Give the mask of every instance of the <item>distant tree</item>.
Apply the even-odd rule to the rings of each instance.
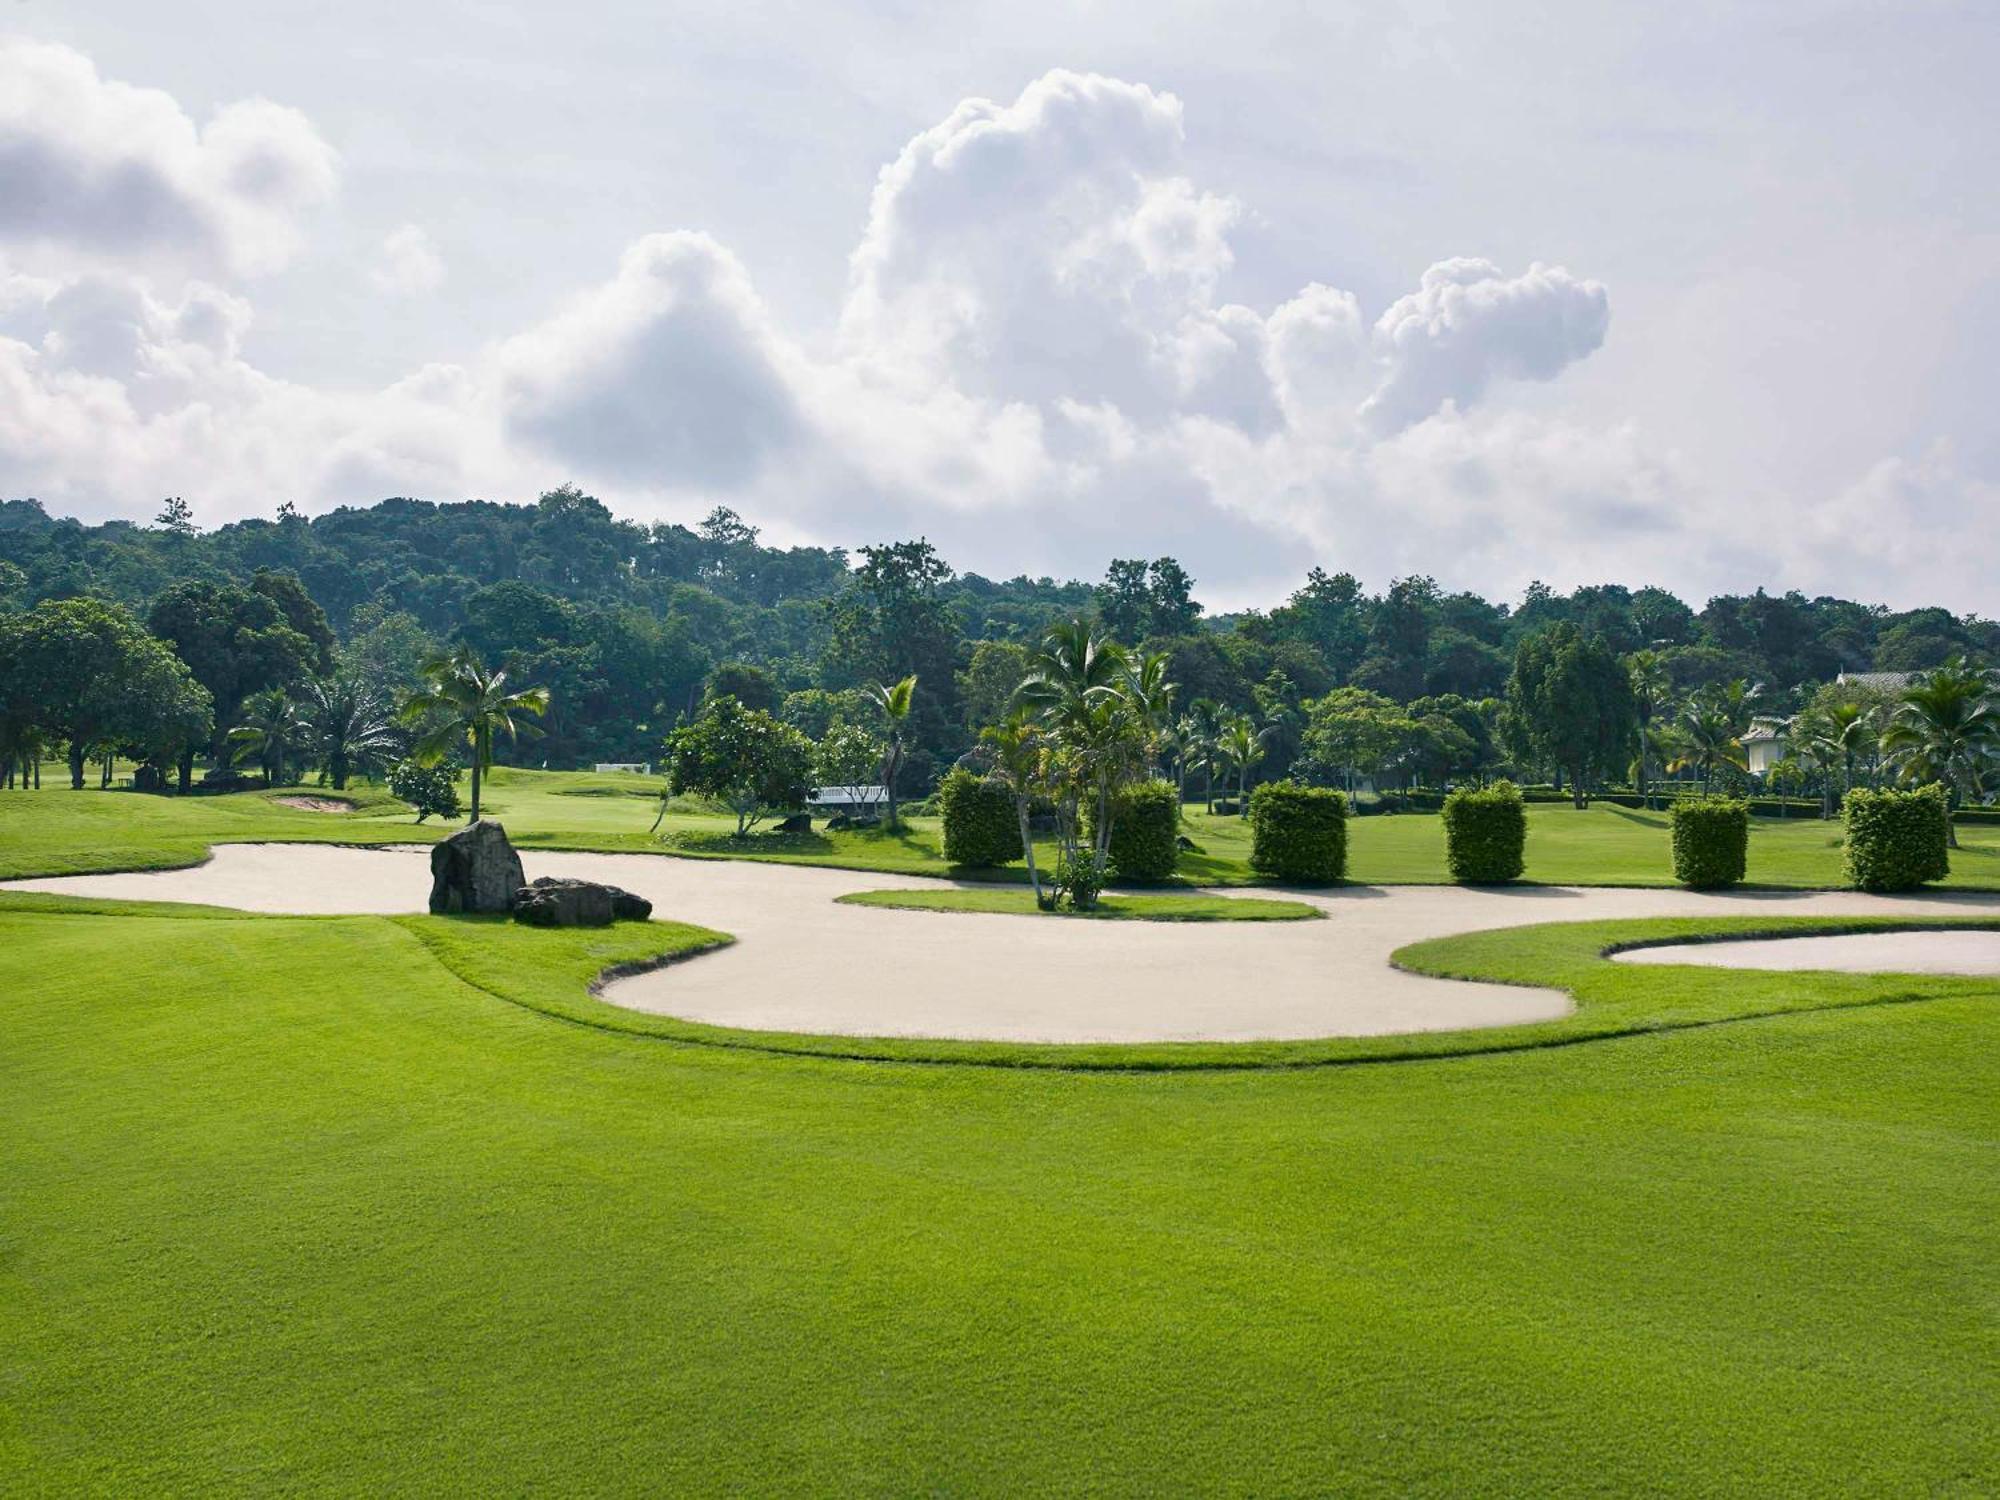
[[[1600,638],[1586,636],[1565,621],[1520,642],[1514,667],[1507,686],[1507,727],[1521,758],[1559,766],[1569,775],[1575,807],[1584,807],[1588,781],[1613,774],[1629,764],[1639,726],[1637,705],[1627,667]]]
[[[384,768],[401,746],[402,736],[398,733],[385,695],[368,684],[344,678],[315,680],[307,685],[302,705],[310,751],[317,756],[335,790],[344,790],[352,774],[374,775]]]
[[[227,738],[236,752],[256,757],[268,783],[274,786],[284,784],[287,761],[295,750],[302,750],[310,739],[311,729],[299,706],[282,689],[271,689],[251,695],[244,700],[238,723],[229,729]]]
[[[160,511],[155,518],[155,524],[171,537],[181,540],[192,538],[196,533],[192,509],[182,497],[174,496],[164,500]]]
[[[769,813],[800,807],[809,795],[813,744],[801,733],[761,710],[747,709],[737,699],[725,696],[709,700],[694,720],[666,737],[666,753],[673,790],[719,797],[737,816],[736,837],[742,837]]]
[[[1938,783],[1944,787],[1954,810],[1966,799],[1979,798],[2000,754],[2000,701],[1987,674],[1957,657],[1908,686],[1880,738],[1889,765],[1905,781]],[[1954,824],[1946,819],[1949,846],[1958,847]]]
[[[1235,770],[1237,777],[1237,813],[1240,818],[1248,819],[1248,781],[1250,773],[1264,758],[1266,744],[1271,733],[1269,726],[1261,727],[1247,716],[1237,716],[1224,725],[1218,739],[1218,751],[1225,765]]]
[[[887,750],[885,743],[867,729],[857,724],[842,723],[831,726],[817,744],[814,755],[812,773],[816,784],[841,786],[864,785],[881,774]]]
[[[1414,723],[1406,711],[1386,696],[1356,687],[1337,689],[1309,705],[1309,718],[1303,737],[1302,770],[1313,781],[1341,780],[1352,795],[1357,777],[1373,777],[1381,773],[1410,735]]]
[[[913,673],[892,684],[872,684],[864,689],[865,696],[877,708],[889,747],[882,761],[883,783],[887,798],[887,827],[892,830],[899,828],[898,783],[906,749],[905,737],[911,716],[918,679]]]
[[[471,776],[469,823],[479,820],[483,774],[492,767],[495,735],[504,735],[510,740],[533,729],[522,721],[522,715],[542,716],[549,709],[550,693],[543,686],[510,692],[507,671],[490,669],[469,647],[462,646],[432,658],[423,668],[427,686],[410,695],[400,710],[404,722],[421,729],[412,757],[420,765],[437,765],[461,743],[469,747]]]
[[[67,741],[72,788],[82,790],[85,765],[93,754],[126,747],[151,762],[207,737],[212,727],[212,700],[183,662],[120,607],[92,599],[65,599],[43,603],[0,624],[0,682],[7,684],[8,714],[22,736]]]
[[[976,733],[981,727],[998,723],[1008,712],[1014,690],[1028,670],[1029,651],[1017,642],[1001,640],[982,640],[973,645],[968,663],[956,676],[967,727]]]
[[[1670,725],[1669,735],[1674,754],[1665,767],[1669,773],[1695,772],[1705,790],[1724,767],[1742,771],[1748,768],[1737,713],[1724,694],[1713,688],[1699,691],[1685,703]]]
[[[779,686],[772,674],[764,668],[742,661],[723,662],[711,670],[704,686],[704,697],[733,696],[746,707],[773,713],[779,706]]]

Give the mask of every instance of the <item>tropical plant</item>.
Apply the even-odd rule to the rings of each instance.
[[[1249,814],[1247,781],[1249,774],[1264,757],[1266,745],[1272,733],[1272,726],[1259,726],[1247,716],[1237,716],[1224,725],[1218,743],[1218,749],[1226,767],[1234,770],[1237,778],[1237,814],[1246,820]]]
[[[1672,696],[1672,678],[1665,658],[1659,651],[1644,649],[1633,653],[1625,659],[1638,715],[1638,752],[1633,764],[1635,787],[1643,805],[1650,807],[1649,764],[1663,744],[1654,731],[1654,722]]]
[[[1048,910],[1053,898],[1045,895],[1032,836],[1033,805],[1037,797],[1047,794],[1049,787],[1049,748],[1038,724],[1026,713],[1017,711],[999,724],[983,730],[981,738],[992,754],[992,778],[1004,784],[1013,798],[1021,844],[1037,907]]]
[[[1747,771],[1747,761],[1736,714],[1731,705],[1715,692],[1699,692],[1690,698],[1675,717],[1670,730],[1675,754],[1665,767],[1670,775],[1692,770],[1700,778],[1704,791],[1718,770],[1725,766]]]
[[[736,837],[741,838],[768,813],[802,806],[809,794],[813,744],[805,735],[763,710],[746,708],[731,695],[711,699],[692,722],[671,733],[665,740],[672,790],[720,797],[737,816]]]
[[[2000,702],[1988,675],[1958,658],[1919,678],[1906,689],[1881,736],[1881,746],[1891,768],[1900,780],[1912,783],[1936,783],[1944,788],[1950,810],[1982,794],[1986,777],[2000,753]],[[1954,825],[1946,818],[1947,846],[1958,848]]]
[[[269,785],[284,785],[287,759],[295,749],[303,749],[310,737],[312,729],[298,705],[280,688],[253,693],[244,700],[240,722],[228,730],[227,737],[233,753],[255,757]]]
[[[887,799],[886,828],[893,830],[899,827],[898,780],[905,755],[905,737],[918,679],[913,673],[893,684],[871,684],[865,688],[865,695],[878,711],[886,731],[888,748],[882,762],[884,787]]]
[[[421,669],[427,685],[407,697],[400,712],[405,723],[422,727],[411,757],[420,764],[435,765],[461,743],[470,747],[470,823],[479,820],[483,775],[492,765],[495,735],[503,734],[512,742],[521,734],[536,732],[521,716],[546,714],[551,697],[543,686],[510,692],[506,670],[489,669],[469,646],[462,645],[427,659]]]
[[[311,745],[335,790],[344,790],[352,774],[373,775],[385,767],[403,743],[385,698],[377,689],[344,677],[313,680],[307,685],[303,710]]]

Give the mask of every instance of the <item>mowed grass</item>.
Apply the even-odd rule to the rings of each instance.
[[[182,799],[47,786],[40,792],[0,792],[0,878],[198,863],[212,844],[237,841],[428,842],[458,826],[414,822],[408,809],[377,789],[358,787],[346,794],[359,805],[353,814],[327,814],[285,808],[273,799],[285,792]],[[651,778],[498,768],[483,805],[521,847],[745,859],[1023,883],[1023,866],[981,872],[950,866],[943,858],[937,818],[913,816],[900,830],[854,829],[780,835],[767,826],[737,840],[730,816],[675,810],[654,830],[659,782]],[[1530,806],[1526,879],[1553,884],[1665,886],[1673,884],[1667,814],[1597,804],[1583,811],[1548,803]],[[1433,814],[1358,817],[1350,822],[1349,880],[1366,884],[1422,884],[1447,882],[1442,821]],[[1780,887],[1838,887],[1843,881],[1840,823],[1814,818],[1752,819],[1749,882]],[[1209,815],[1197,805],[1188,809],[1184,830],[1198,848],[1180,855],[1178,883],[1229,886],[1261,883],[1249,868],[1251,836],[1247,820]],[[1964,825],[1946,887],[2000,890],[2000,825]],[[1054,845],[1038,845],[1052,868]]]
[[[1323,909],[1304,902],[1180,892],[1105,894],[1092,910],[1043,912],[1036,906],[1033,891],[1012,886],[983,889],[889,890],[850,893],[836,898],[842,903],[918,911],[1042,916],[1063,919],[1186,922],[1246,921],[1251,922],[1311,920],[1324,917]]]
[[[704,945],[715,935],[658,925],[566,934],[427,918],[253,918],[0,896],[0,1470],[9,1492],[684,1493],[1982,1493],[1994,1474],[2000,1034],[1993,986],[1867,980],[1847,975],[1849,1008],[1443,1061],[1200,1074],[1083,1072],[851,1063],[690,1046],[551,1018],[592,1019],[584,979],[601,966]],[[1697,1005],[1735,977],[1612,966],[1546,928],[1519,951],[1421,954],[1429,963],[1527,967]],[[1814,1004],[1820,977],[1762,976],[1772,998]]]

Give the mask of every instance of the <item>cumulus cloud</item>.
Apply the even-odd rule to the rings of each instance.
[[[1598,566],[1617,574],[1636,537],[1651,537],[1691,568],[1711,535],[1697,484],[1630,429],[1594,430],[1525,414],[1507,404],[1510,383],[1552,380],[1600,347],[1609,319],[1606,288],[1557,266],[1442,259],[1406,295],[1371,310],[1352,292],[1316,282],[1269,307],[1229,297],[1244,206],[1189,173],[1180,100],[1133,82],[1055,71],[1006,103],[971,99],[911,141],[879,175],[833,339],[816,346],[782,328],[736,255],[706,234],[653,233],[540,323],[370,393],[329,392],[273,379],[242,357],[249,305],[206,281],[164,295],[133,274],[0,277],[0,464],[45,496],[148,513],[163,492],[205,496],[216,511],[267,507],[273,493],[326,505],[396,494],[521,496],[573,476],[629,510],[680,514],[721,499],[781,529],[845,543],[921,528],[983,570],[1094,568],[1110,550],[1189,548],[1197,574],[1260,578],[1330,560],[1379,578],[1416,567],[1491,587]],[[230,234],[213,182],[266,203],[311,201],[311,125],[278,131],[264,114],[225,114],[198,133],[167,97],[100,81],[76,55],[44,48],[41,87],[68,99],[68,126],[43,130],[49,160],[90,160],[107,183],[127,161],[162,205],[159,221]],[[442,262],[419,226],[391,234],[373,273],[383,289],[415,294],[442,275]],[[15,240],[81,240],[110,210],[13,209]],[[114,130],[99,117],[142,113],[158,130]]]
[[[337,155],[302,113],[258,98],[226,105],[199,128],[168,93],[101,78],[89,58],[65,46],[0,40],[0,242],[12,245],[17,259],[73,264],[78,257],[111,263],[161,263],[245,273],[269,270],[289,259],[301,242],[301,217],[333,195],[338,173]]]
[[[443,283],[446,273],[446,263],[425,229],[415,224],[406,224],[391,232],[382,243],[369,278],[378,291],[397,296],[414,296],[433,291]]]

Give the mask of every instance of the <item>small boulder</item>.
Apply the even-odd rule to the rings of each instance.
[[[775,832],[782,834],[802,834],[811,832],[811,817],[809,813],[802,812],[787,817],[775,825]]]
[[[575,879],[541,877],[515,891],[512,910],[516,920],[526,924],[547,927],[604,926],[616,920],[645,920],[651,916],[652,903],[622,888]]]
[[[430,853],[433,882],[428,908],[434,914],[507,913],[525,880],[520,859],[499,822],[482,819],[436,844]]]

